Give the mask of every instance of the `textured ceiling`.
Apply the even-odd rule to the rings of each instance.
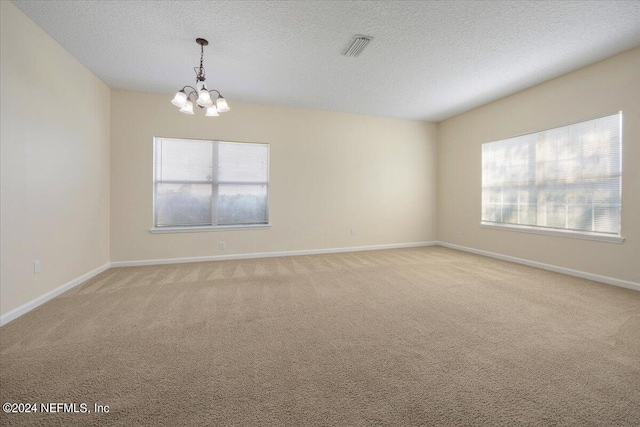
[[[211,42],[204,52],[209,87],[219,89],[233,106],[233,100],[422,120],[439,121],[640,45],[640,1],[469,1],[289,2],[245,1],[229,2],[175,1],[15,1],[16,5],[81,62],[112,88],[171,93],[194,80],[193,68],[199,60],[199,48],[193,40],[202,36]],[[359,58],[348,58],[340,55],[356,33],[375,37]]]

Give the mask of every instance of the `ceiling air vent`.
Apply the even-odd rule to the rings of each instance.
[[[358,57],[364,49],[368,44],[373,37],[361,35],[356,35],[353,41],[344,53],[344,56],[351,57]]]

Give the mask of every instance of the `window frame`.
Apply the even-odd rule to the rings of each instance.
[[[481,167],[481,183],[480,194],[481,210],[480,215],[481,219],[479,228],[507,231],[553,236],[573,238],[611,243],[622,244],[625,239],[622,234],[623,232],[623,215],[622,208],[623,204],[622,191],[624,133],[623,118],[624,116],[622,111],[618,111],[614,113],[605,114],[594,117],[536,131],[524,133],[490,141],[483,142],[480,146],[481,152],[481,163],[482,161],[482,146],[486,144],[524,136],[537,134],[564,127],[591,121],[615,115],[619,115],[620,137],[620,179],[621,181],[619,198],[620,202],[620,232],[617,234],[559,228],[487,221],[482,220],[483,193],[482,178],[483,171]]]
[[[157,136],[152,137],[152,180],[151,184],[152,200],[152,215],[151,219],[152,225],[149,231],[151,234],[205,232],[217,231],[240,230],[252,230],[267,229],[271,228],[270,217],[270,188],[271,156],[270,152],[271,144],[264,142],[257,142],[237,141],[213,139]],[[267,171],[266,182],[260,182],[259,185],[266,185],[266,223],[240,224],[214,225],[183,225],[157,226],[156,197],[156,187],[158,183],[156,180],[156,141],[163,139],[183,140],[192,141],[198,141],[214,143],[223,143],[265,145],[267,148]],[[255,185],[259,183],[255,182],[220,182],[213,178],[211,182],[212,187],[217,187],[222,184],[245,185]],[[193,181],[193,183],[200,183],[204,184],[206,182]],[[218,192],[212,190],[212,197]]]

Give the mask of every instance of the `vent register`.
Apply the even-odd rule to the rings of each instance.
[[[347,57],[358,57],[373,38],[369,36],[360,35],[356,35],[350,46],[344,51],[343,55]]]

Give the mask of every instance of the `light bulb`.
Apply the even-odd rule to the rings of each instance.
[[[228,112],[230,109],[225,99],[221,96],[219,97],[218,97],[216,101],[217,111],[220,112]]]
[[[219,116],[217,109],[215,105],[213,105],[208,107],[205,115],[209,117],[214,117]]]
[[[187,97],[186,93],[182,90],[179,90],[175,95],[171,102],[174,105],[181,108],[184,107],[187,101]]]
[[[194,114],[193,109],[193,103],[190,101],[186,101],[185,105],[180,109],[180,112],[187,114]]]

